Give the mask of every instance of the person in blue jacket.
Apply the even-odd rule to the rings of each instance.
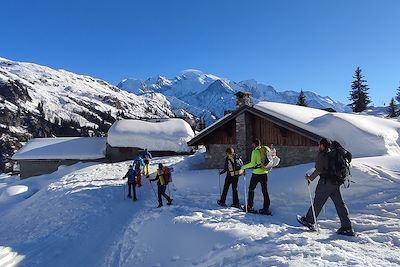
[[[131,192],[131,188],[132,186],[133,196],[133,200],[135,201],[137,200],[135,186],[136,188],[136,179],[137,173],[133,167],[134,166],[130,165],[128,171],[123,178],[123,179],[128,178],[128,183],[127,181],[128,187],[128,198],[130,198],[132,197]]]

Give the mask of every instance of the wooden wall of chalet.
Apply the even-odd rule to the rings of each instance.
[[[290,130],[282,127],[266,119],[253,115],[251,121],[252,119],[253,136],[260,139],[262,143],[267,145],[272,144],[279,146],[316,146],[317,142]]]
[[[230,145],[235,144],[237,143],[236,136],[236,122],[235,120],[231,120],[231,121],[225,124],[204,138],[202,139],[201,143],[206,144],[226,144]]]

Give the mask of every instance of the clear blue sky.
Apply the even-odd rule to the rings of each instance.
[[[0,56],[19,61],[27,61],[101,78],[115,84],[127,77],[144,79],[159,74],[172,77],[189,68],[197,69],[236,81],[252,78],[275,87],[278,91],[289,90],[310,90],[346,103],[353,74],[357,66],[361,67],[370,88],[370,96],[376,105],[387,104],[400,84],[400,0],[340,0],[324,1],[318,0],[300,1],[270,0],[250,1],[222,0],[182,1],[84,0],[10,0],[1,2],[1,26]]]

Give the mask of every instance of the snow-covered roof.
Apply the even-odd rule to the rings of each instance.
[[[187,152],[191,150],[186,143],[189,140],[195,135],[189,124],[185,121],[181,119],[174,119],[166,119],[161,122],[152,122],[137,120],[122,120],[115,122],[109,130],[107,142],[111,147],[131,147],[146,148],[149,150],[164,151]]]
[[[18,151],[12,158],[14,160],[22,160],[63,159],[90,160],[105,158],[106,144],[106,137],[61,137],[59,138],[35,138],[31,140]]]
[[[289,123],[319,135],[336,140],[340,143],[347,149],[352,152],[354,156],[375,156],[387,154],[400,155],[399,139],[400,123],[394,120],[386,119],[368,115],[363,115],[343,113],[332,113],[317,109],[294,105],[263,101],[255,105],[254,108],[263,112],[269,114]]]

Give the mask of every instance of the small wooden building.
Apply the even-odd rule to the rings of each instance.
[[[12,160],[17,161],[19,165],[21,179],[39,175],[48,174],[54,172],[62,165],[72,165],[79,162],[106,162],[106,138],[100,137],[60,137],[58,138],[35,138],[31,140],[21,148],[18,152],[13,155]]]
[[[237,109],[231,113],[226,115],[222,118],[202,131],[187,143],[190,146],[195,146],[204,145],[206,148],[205,167],[212,168],[220,168],[223,163],[226,148],[230,146],[248,162],[252,152],[251,143],[254,138],[259,138],[263,144],[268,145],[273,144],[277,151],[278,155],[281,159],[280,167],[306,163],[314,161],[316,153],[318,149],[318,142],[322,137],[298,126],[290,123],[277,116],[265,112],[259,109],[254,108],[251,103],[250,93],[236,92],[237,102]]]

